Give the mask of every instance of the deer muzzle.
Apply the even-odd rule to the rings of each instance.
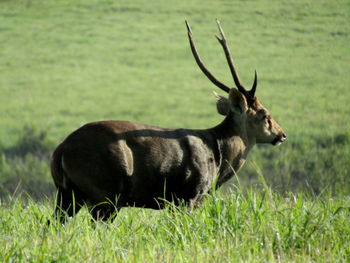
[[[283,143],[286,139],[287,138],[286,134],[282,132],[283,133],[281,133],[278,135],[276,137],[271,143],[272,145],[277,146]]]

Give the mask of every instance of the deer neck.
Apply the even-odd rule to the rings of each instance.
[[[221,158],[220,166],[219,171],[219,175],[218,186],[230,179],[243,165],[251,148],[254,146],[255,142],[249,139],[247,131],[245,116],[237,115],[230,112],[221,123],[217,126],[212,129],[213,136],[215,137],[220,152]]]

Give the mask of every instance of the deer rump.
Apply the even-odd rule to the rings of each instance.
[[[172,130],[121,121],[105,121],[86,124],[67,137],[63,143],[59,145],[53,155],[51,166],[53,178],[58,191],[58,195],[72,195],[73,190],[76,202],[80,207],[84,203],[93,206],[108,201],[117,208],[131,206],[159,209],[164,207],[165,200],[178,204],[180,200],[187,204],[192,205],[199,201],[202,195],[210,189],[217,173],[220,161],[220,152],[215,140],[211,140],[209,135],[204,139],[200,131],[181,129]],[[64,196],[65,200],[70,197]]]

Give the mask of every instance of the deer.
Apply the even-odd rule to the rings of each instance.
[[[257,85],[257,72],[255,71],[253,86],[250,90],[244,88],[237,73],[223,29],[217,19],[217,24],[220,36],[216,36],[224,51],[236,88],[227,86],[218,80],[203,63],[197,50],[189,23],[185,20],[190,47],[195,60],[200,69],[213,84],[228,94],[227,97],[215,93],[217,112],[224,116],[223,121],[214,127],[206,129],[168,129],[126,121],[100,121],[88,123],[73,132],[54,150],[51,160],[51,172],[57,191],[56,202],[54,214],[57,219],[64,222],[69,217],[73,217],[84,204],[88,207],[93,220],[113,220],[120,209],[124,207],[134,207],[156,209],[162,209],[170,202],[176,206],[183,204],[192,208],[200,203],[213,187],[218,188],[233,177],[245,163],[248,154],[255,144],[267,144],[278,145],[286,141],[286,135],[268,111],[255,96]]]

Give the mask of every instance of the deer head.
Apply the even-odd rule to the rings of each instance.
[[[269,112],[260,102],[255,95],[257,87],[257,72],[255,71],[253,84],[250,90],[245,89],[241,82],[233,62],[233,59],[222,28],[219,21],[216,19],[220,35],[221,36],[215,36],[223,48],[234,82],[237,88],[230,88],[221,82],[215,77],[210,72],[203,63],[196,48],[193,38],[192,31],[188,22],[186,20],[186,24],[188,31],[188,35],[191,48],[194,57],[200,69],[212,83],[227,93],[228,93],[228,98],[222,96],[214,93],[217,99],[217,109],[220,114],[226,116],[231,115],[236,121],[240,120],[239,126],[240,125],[245,128],[248,139],[252,144],[259,143],[270,143],[277,146],[286,140],[286,135],[281,128],[272,118]]]

